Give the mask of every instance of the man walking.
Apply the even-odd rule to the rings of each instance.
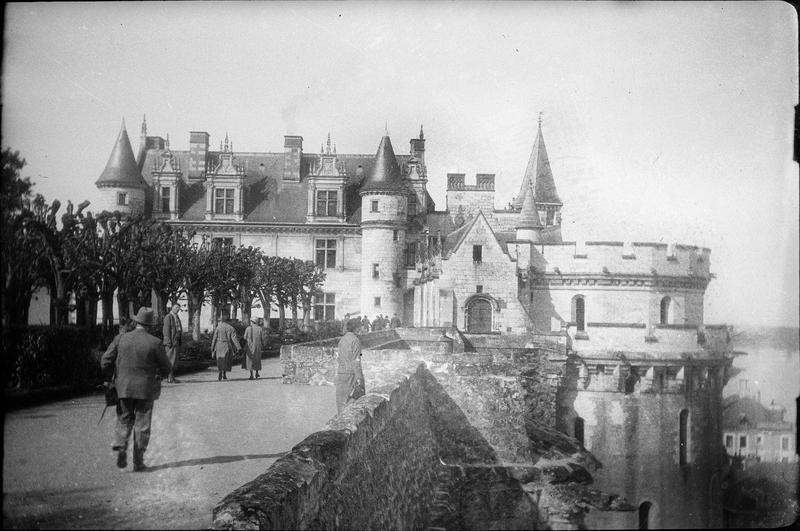
[[[239,342],[234,327],[228,323],[230,315],[227,311],[223,311],[218,324],[213,333],[211,345],[212,357],[216,357],[219,374],[218,373],[218,381],[227,380],[226,372],[231,370],[231,361],[234,355],[242,348]]]
[[[357,318],[347,322],[347,331],[340,339],[338,345],[338,356],[337,371],[335,379],[337,412],[341,413],[346,406],[365,394],[365,385],[361,362],[362,351],[360,341],[354,333],[359,324]]]
[[[165,347],[167,356],[171,364],[172,368],[168,376],[168,383],[180,383],[174,377],[174,370],[177,363],[180,347],[182,343],[182,325],[178,314],[180,311],[180,304],[174,304],[169,313],[165,316],[163,324],[163,343]]]
[[[156,371],[165,376],[172,368],[161,342],[146,329],[156,325],[154,314],[151,308],[142,307],[133,319],[137,328],[120,336],[117,349],[108,349],[101,359],[101,371],[106,373],[112,365],[116,365],[116,386],[119,399],[120,412],[115,429],[115,439],[112,449],[117,452],[117,466],[122,469],[127,468],[127,451],[128,443],[132,430],[134,435],[133,471],[137,472],[145,470],[143,458],[149,442],[154,401],[157,397]]]

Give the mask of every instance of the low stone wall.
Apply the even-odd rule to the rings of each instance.
[[[423,382],[426,369],[419,363],[407,363],[386,370],[371,391],[329,422],[324,431],[312,434],[272,465],[266,473],[228,495],[214,510],[214,529],[258,528],[263,529],[407,529],[424,527],[429,518],[430,501],[433,497],[438,462],[434,436],[431,432]]]

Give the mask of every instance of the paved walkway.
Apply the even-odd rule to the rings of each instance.
[[[231,491],[256,477],[305,436],[320,429],[336,412],[334,387],[282,385],[278,358],[265,359],[261,380],[248,381],[248,372],[235,367],[227,382],[218,382],[216,369],[182,376],[179,384],[165,384],[154,409],[151,442],[144,460],[150,471],[138,473],[117,470],[111,445],[115,414],[110,407],[101,425],[97,425],[104,401],[101,395],[70,400],[9,413],[5,416],[3,474],[3,528],[80,529],[198,529],[210,527],[212,507]]]

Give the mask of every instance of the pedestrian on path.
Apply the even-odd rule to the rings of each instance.
[[[370,330],[370,322],[369,318],[365,315],[364,315],[361,321],[361,333],[364,334],[368,333]]]
[[[338,364],[335,382],[337,410],[341,412],[346,406],[365,394],[364,378],[361,363],[361,346],[360,341],[354,332],[359,325],[357,318],[347,322],[347,332],[338,342]]]
[[[227,312],[223,312],[219,323],[213,332],[211,345],[212,357],[216,358],[219,372],[218,377],[218,381],[227,380],[226,372],[231,370],[232,357],[242,349],[233,326],[228,323],[231,315]]]
[[[119,399],[120,413],[117,420],[114,443],[112,447],[117,453],[117,467],[123,469],[127,467],[127,448],[132,430],[134,435],[133,452],[133,470],[137,472],[145,470],[143,458],[149,443],[154,400],[158,397],[160,389],[160,377],[169,374],[172,368],[161,341],[147,331],[156,325],[152,308],[141,307],[133,320],[136,324],[135,329],[120,336],[116,350],[109,348],[101,359],[101,371],[107,373],[113,365],[116,369],[116,379],[115,383]]]
[[[390,328],[398,328],[402,326],[402,324],[399,318],[396,313],[395,313],[391,319],[390,324]]]
[[[173,372],[177,364],[180,349],[182,342],[182,325],[178,314],[180,311],[180,304],[174,304],[169,313],[165,316],[163,324],[163,340],[167,356],[173,368],[173,370],[168,374],[168,383],[179,383],[174,377]]]
[[[113,339],[107,348],[101,359],[106,358],[116,358],[118,354],[118,346],[122,335],[135,329],[136,323],[123,317],[120,317],[119,324],[119,333]],[[101,363],[101,371],[105,389],[106,387],[107,393],[113,389],[113,393],[116,394],[116,364],[109,364],[104,369]],[[122,412],[118,398],[115,405],[117,418],[119,423],[119,418]],[[110,405],[107,401],[107,406]]]
[[[262,327],[263,320],[254,317],[250,319],[251,323],[244,332],[244,340],[246,344],[246,351],[243,357],[243,368],[250,371],[249,380],[254,380],[253,371],[255,371],[255,378],[259,379],[259,372],[262,367],[261,362],[263,351],[266,347],[266,335]]]

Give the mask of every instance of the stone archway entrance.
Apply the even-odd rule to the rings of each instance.
[[[492,331],[492,306],[490,301],[484,298],[474,298],[467,306],[467,332],[472,333],[488,333]]]

